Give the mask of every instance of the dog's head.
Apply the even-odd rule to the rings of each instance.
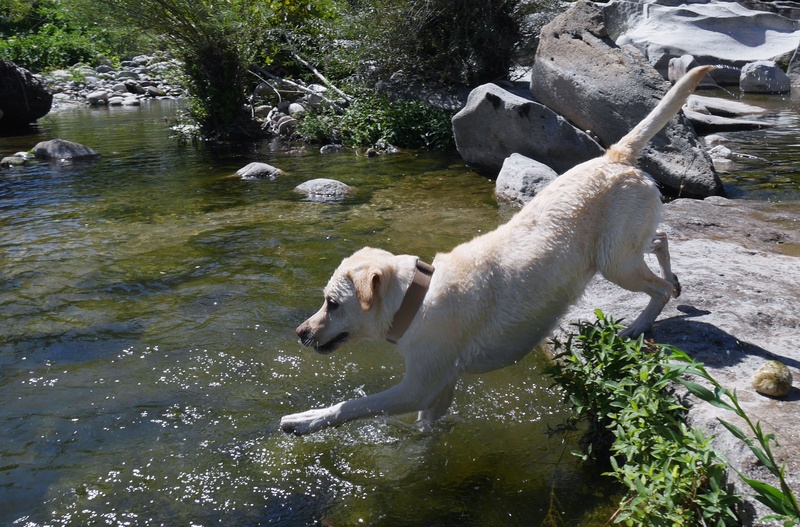
[[[295,331],[303,345],[314,348],[319,353],[326,354],[334,351],[347,341],[369,338],[379,339],[385,337],[391,322],[391,316],[399,303],[394,297],[403,293],[396,288],[397,257],[386,251],[370,248],[364,248],[343,260],[324,289],[324,302],[320,310],[299,326]]]

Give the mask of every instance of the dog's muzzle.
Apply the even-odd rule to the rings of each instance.
[[[324,344],[320,344],[315,335],[311,330],[311,329],[305,326],[301,326],[296,329],[296,333],[304,346],[314,348],[316,352],[325,355],[334,351],[348,340],[350,337],[349,333],[345,332],[339,334]]]

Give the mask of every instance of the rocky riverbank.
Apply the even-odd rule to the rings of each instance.
[[[147,55],[142,55],[120,63],[118,69],[108,65],[93,66],[77,65],[69,69],[55,70],[40,77],[53,95],[55,109],[78,103],[94,105],[123,106],[139,106],[144,98],[179,98],[185,96],[185,89],[180,73],[180,64],[176,59]]]
[[[674,345],[705,364],[710,373],[726,388],[737,391],[740,403],[753,421],[759,420],[767,433],[774,433],[780,446],[776,449],[778,461],[786,464],[786,477],[795,494],[800,493],[800,421],[793,417],[800,413],[800,390],[794,386],[786,396],[778,398],[762,395],[752,386],[756,372],[767,361],[776,360],[787,366],[796,380],[800,374],[800,312],[797,307],[800,296],[800,218],[773,205],[714,197],[703,200],[680,199],[665,206],[664,226],[668,232],[673,271],[679,276],[682,286],[682,295],[669,303],[646,337],[660,343]],[[734,414],[690,398],[689,420],[715,436],[715,447],[736,470],[751,478],[777,485],[748,448],[719,424],[718,417],[739,424]],[[598,277],[592,283],[583,298],[564,318],[561,331],[568,332],[570,321],[594,319],[593,309],[598,308],[618,319],[633,320],[647,303],[646,295],[625,291]],[[749,498],[743,512],[742,525],[772,525],[757,520],[771,512],[763,505]],[[729,475],[737,492],[745,496],[750,494],[749,488],[732,471]]]

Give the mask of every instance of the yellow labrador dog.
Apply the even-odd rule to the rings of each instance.
[[[452,252],[436,255],[432,268],[410,255],[396,255],[374,248],[363,248],[341,262],[324,290],[325,300],[321,309],[296,329],[301,342],[323,354],[332,352],[346,342],[361,339],[388,339],[396,343],[407,367],[402,382],[379,393],[283,417],[280,426],[285,432],[302,435],[362,417],[416,412],[423,425],[444,415],[451,403],[455,384],[463,372],[481,373],[516,363],[544,339],[596,272],[625,289],[650,295],[649,304],[624,332],[626,336],[637,336],[649,328],[670,298],[681,293],[677,277],[671,272],[666,234],[657,231],[661,216],[661,195],[654,181],[635,165],[641,149],[678,112],[690,93],[713,67],[699,67],[684,76],[645,119],[601,157],[581,164],[554,180],[506,224],[455,248]],[[656,254],[662,277],[651,272],[642,255],[647,251]]]

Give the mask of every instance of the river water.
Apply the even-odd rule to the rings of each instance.
[[[58,112],[41,121],[37,134],[0,138],[0,155],[29,149],[38,141],[59,137],[91,146],[103,155],[97,162],[64,165],[35,162],[0,174],[0,525],[285,526],[482,526],[542,525],[548,513],[573,526],[602,524],[613,511],[614,489],[569,454],[576,442],[548,431],[565,421],[565,409],[542,371],[546,362],[538,351],[514,367],[461,381],[451,413],[430,432],[417,432],[410,417],[365,420],[300,438],[284,435],[277,425],[282,415],[385,389],[402,377],[402,363],[389,344],[351,345],[325,358],[301,347],[292,330],[322,303],[321,290],[339,260],[366,244],[428,258],[505,221],[514,210],[496,204],[492,184],[451,155],[418,152],[373,158],[348,153],[322,157],[315,150],[255,144],[233,146],[180,143],[169,136],[179,103],[162,101],[135,108],[80,108]],[[779,110],[773,120],[792,132],[740,136],[740,150],[761,160],[744,159],[740,172],[725,181],[729,192],[737,197],[781,201],[794,208],[800,194],[800,180],[792,164],[800,151],[794,110]],[[356,188],[355,196],[336,204],[313,203],[292,191],[297,184],[316,177],[336,178]],[[244,181],[230,176],[254,159],[271,163],[288,173],[275,181]]]

